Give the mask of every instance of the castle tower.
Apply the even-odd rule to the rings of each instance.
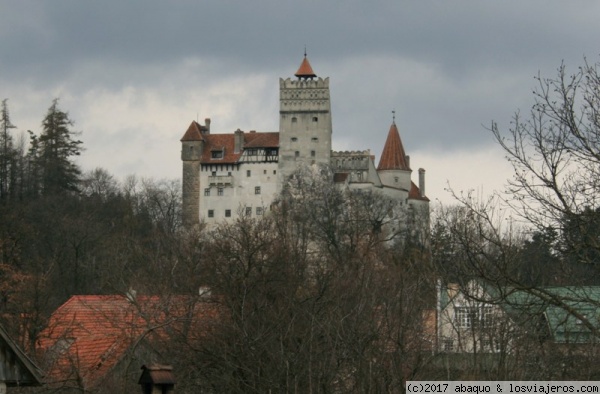
[[[297,79],[280,79],[280,112],[279,167],[279,177],[283,181],[300,165],[309,165],[317,163],[329,165],[331,154],[332,126],[329,83],[329,78],[317,78],[305,54],[302,62],[295,75]]]
[[[183,170],[182,175],[182,214],[183,224],[188,227],[199,223],[200,195],[200,174],[201,160],[204,146],[203,133],[209,133],[210,119],[206,119],[206,126],[202,126],[194,121],[190,125],[184,136],[180,140],[182,144],[181,157]]]
[[[379,164],[377,168],[377,171],[384,186],[386,186],[401,190],[410,191],[412,187],[411,175],[412,171],[410,167],[409,157],[406,154],[400,137],[399,132],[394,120],[391,126],[384,146]]]

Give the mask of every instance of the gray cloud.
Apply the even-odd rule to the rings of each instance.
[[[586,54],[593,62],[597,59],[600,28],[596,20],[600,4],[581,1],[506,1],[502,2],[456,1],[448,2],[387,0],[372,2],[345,0],[292,2],[276,0],[244,1],[160,1],[128,2],[109,0],[100,2],[23,0],[18,2],[0,1],[0,98],[9,97],[14,122],[22,130],[37,129],[45,110],[56,95],[76,121],[88,150],[82,159],[83,165],[107,167],[112,172],[179,177],[178,140],[192,119],[210,117],[218,131],[229,132],[236,128],[274,130],[278,127],[277,109],[278,78],[291,76],[298,67],[305,44],[317,75],[331,77],[334,124],[334,147],[345,149],[371,148],[379,156],[395,108],[405,146],[410,151],[444,152],[486,149],[493,141],[484,126],[494,119],[506,127],[514,110],[526,110],[532,103],[531,91],[537,71],[551,77],[562,60],[575,70]]]

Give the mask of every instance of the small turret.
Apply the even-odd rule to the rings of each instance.
[[[312,80],[316,75],[313,70],[307,58],[307,55],[305,51],[303,62],[302,60],[302,62],[299,68],[295,74],[294,75],[300,79],[305,79],[305,80],[310,78]]]
[[[390,127],[377,169],[383,184],[390,187],[407,191],[411,190],[411,171],[409,157],[406,155],[394,117],[392,124]]]
[[[188,129],[184,135],[181,139],[182,146],[181,157],[182,161],[191,161],[200,160],[202,153],[204,142],[202,134],[208,128],[201,125],[194,121],[190,125]]]

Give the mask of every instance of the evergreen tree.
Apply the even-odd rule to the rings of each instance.
[[[32,146],[35,142],[37,152],[32,152],[36,157],[36,163],[39,170],[42,193],[46,195],[53,195],[78,190],[79,178],[81,173],[80,169],[72,160],[73,156],[80,156],[82,141],[73,138],[79,134],[71,130],[73,123],[66,112],[59,109],[58,104],[58,99],[54,99],[42,123],[43,131],[36,140],[32,134]]]
[[[14,167],[16,163],[16,153],[13,146],[13,142],[10,130],[15,127],[11,122],[6,98],[2,102],[0,109],[0,200],[7,200],[9,193],[11,173],[14,173]]]

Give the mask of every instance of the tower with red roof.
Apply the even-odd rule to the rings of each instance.
[[[305,53],[303,60],[295,75],[296,79],[289,78],[280,80],[280,117],[279,128],[280,136],[279,159],[280,181],[289,176],[300,165],[307,165],[318,164],[329,165],[331,155],[332,123],[329,84],[329,78],[318,78],[313,70]]]

